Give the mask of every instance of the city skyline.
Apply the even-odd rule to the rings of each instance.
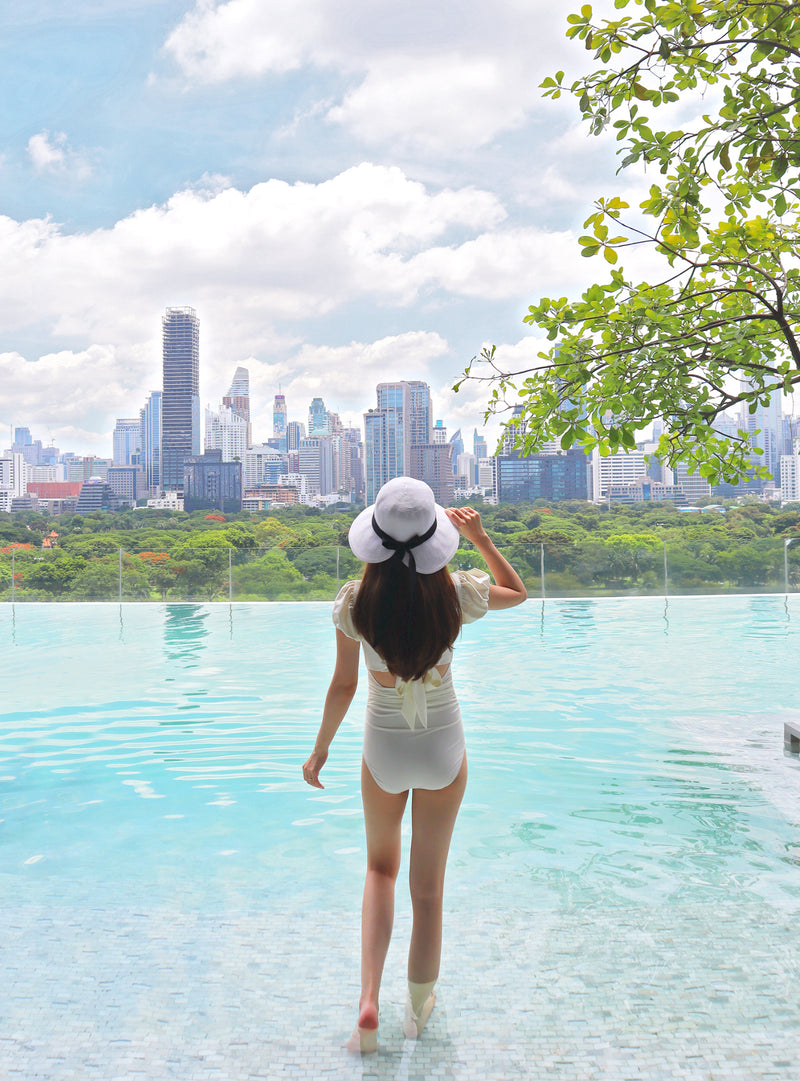
[[[459,6],[327,4],[303,0],[277,12],[253,0],[113,0],[57,5],[51,0],[32,0],[9,11],[0,48],[0,85],[14,105],[0,120],[0,148],[6,257],[0,270],[0,424],[29,425],[61,446],[105,453],[115,421],[160,385],[159,316],[165,307],[193,305],[204,327],[200,404],[218,403],[237,365],[250,368],[252,397],[264,411],[251,417],[254,432],[267,430],[272,398],[279,385],[289,401],[309,401],[338,373],[330,407],[353,420],[365,407],[363,388],[402,378],[430,384],[434,413],[455,428],[478,423],[487,394],[481,385],[450,390],[471,358],[490,342],[513,367],[533,359],[542,342],[521,322],[529,304],[544,292],[572,296],[597,272],[580,257],[577,239],[593,197],[614,192],[636,201],[646,182],[629,171],[617,178],[614,137],[588,138],[571,103],[543,101],[538,83],[558,67],[575,74],[586,64],[585,50],[565,38],[567,7],[532,0],[522,12],[513,0],[474,0]],[[691,103],[677,110],[676,123],[690,119]]]

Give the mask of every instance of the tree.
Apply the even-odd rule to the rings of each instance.
[[[531,369],[504,371],[491,348],[470,363],[465,377],[489,380],[492,387],[487,417],[520,402],[518,443],[530,452],[549,438],[605,454],[635,446],[636,432],[662,417],[670,429],[660,440],[658,455],[673,464],[682,459],[712,482],[735,481],[753,466],[752,445],[744,431],[730,437],[719,427],[723,411],[742,404],[752,413],[774,393],[789,392],[800,380],[798,305],[800,298],[800,3],[793,0],[613,0],[616,10],[639,9],[612,19],[596,19],[588,3],[568,19],[567,36],[582,41],[599,63],[598,69],[566,86],[563,71],[543,81],[545,95],[556,98],[568,89],[595,136],[612,126],[620,143],[621,167],[645,166],[652,183],[638,215],[618,196],[598,198],[579,241],[583,257],[602,256],[611,270],[608,278],[588,287],[579,300],[544,297],[531,306],[525,321],[544,330],[553,345]],[[620,266],[619,253],[635,246],[648,248],[663,264],[663,276],[654,283],[636,281]],[[684,130],[670,128],[670,106],[689,101],[706,110]]]

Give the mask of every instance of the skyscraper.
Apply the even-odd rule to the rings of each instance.
[[[333,453],[332,438],[328,436],[308,436],[300,440],[299,451],[299,472],[307,476],[309,491],[322,495],[328,495],[334,491],[333,476]]]
[[[134,455],[142,450],[141,427],[140,417],[134,418],[118,418],[113,434],[113,461],[116,466],[126,466],[131,464]]]
[[[322,397],[316,397],[312,400],[309,410],[308,418],[309,422],[308,429],[308,436],[311,437],[322,435],[327,435],[331,433],[330,418],[329,414],[325,407]]]
[[[451,460],[454,473],[456,469],[459,455],[464,454],[464,444],[460,428],[450,438],[449,442],[452,448],[452,456]]]
[[[364,414],[365,479],[367,504],[373,503],[378,490],[390,479],[407,474],[410,441],[405,421],[410,411],[410,391],[407,383],[402,381],[395,383],[382,383],[377,386],[377,406]]]
[[[286,428],[287,451],[297,451],[299,448],[300,440],[306,436],[305,425],[301,422],[289,421]]]
[[[144,467],[147,487],[151,490],[157,490],[161,488],[161,471],[160,467],[161,445],[161,411],[162,391],[152,391],[140,412],[141,442],[142,457],[141,463]]]
[[[162,487],[167,490],[182,490],[184,482],[184,458],[200,454],[199,357],[199,322],[195,311],[192,307],[168,308],[162,319],[163,337],[162,441],[161,448]]]
[[[372,503],[379,488],[389,480],[402,475],[413,476],[410,450],[413,445],[429,445],[431,435],[431,403],[429,386],[421,381],[398,381],[378,384],[376,389],[377,407],[364,414],[364,454],[366,495],[367,503]]]
[[[239,365],[235,371],[231,385],[227,393],[222,400],[222,405],[228,408],[239,417],[246,422],[246,441],[248,446],[251,441],[250,407],[249,386],[249,370]]]
[[[286,451],[287,421],[287,408],[285,395],[279,393],[274,396],[273,409],[273,437],[279,440],[281,449]]]
[[[409,419],[411,445],[427,444],[431,442],[431,421],[432,405],[429,385],[422,381],[417,380],[409,382],[411,411]]]
[[[758,402],[755,411],[751,413],[745,409],[742,426],[750,433],[752,445],[763,450],[763,454],[753,456],[753,466],[763,466],[767,468],[778,487],[780,483],[779,474],[781,456],[783,449],[783,423],[781,394],[774,390],[766,399]],[[744,385],[749,389],[754,389],[754,381],[746,380]]]
[[[205,451],[220,450],[222,454],[222,461],[227,462],[236,460],[244,461],[248,443],[247,439],[248,425],[246,419],[230,407],[222,406],[218,412],[206,408],[205,417]]]

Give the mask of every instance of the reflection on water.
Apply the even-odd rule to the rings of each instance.
[[[743,622],[745,633],[748,638],[762,639],[767,636],[775,638],[785,636],[785,626],[782,620],[777,618],[779,611],[777,596],[753,596],[746,599],[747,618]],[[786,598],[784,594],[784,610],[786,610]]]
[[[555,626],[550,628],[549,633],[557,635],[563,642],[563,648],[570,651],[581,652],[591,647],[591,640],[596,634],[595,610],[591,601],[576,599],[558,601],[557,607],[551,610],[551,614],[556,617]],[[544,612],[542,612],[541,630],[544,630]]]
[[[167,605],[165,610],[164,633],[165,654],[168,661],[178,663],[186,669],[196,667],[201,654],[206,647],[209,631],[206,625],[209,612],[205,606],[194,604],[182,604],[178,605]]]

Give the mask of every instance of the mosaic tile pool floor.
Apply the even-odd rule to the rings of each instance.
[[[165,909],[97,911],[26,907],[5,912],[1,937],[4,977],[0,1054],[4,1077],[27,1081],[96,1078],[201,1081],[297,1078],[455,1079],[469,1081],[519,1078],[726,1081],[795,1081],[800,1074],[800,978],[796,916],[765,905],[758,937],[754,938],[750,910],[705,904],[662,907],[576,908],[538,913],[453,912],[447,922],[446,956],[436,1013],[419,1043],[402,1039],[403,944],[408,934],[408,915],[399,915],[383,993],[380,1053],[360,1059],[341,1046],[351,1030],[357,996],[358,921],[355,914],[250,913],[217,919]]]
[[[448,867],[446,939],[437,1010],[418,1044],[400,1035],[410,908],[401,871],[397,924],[384,982],[380,1055],[362,1059],[345,1052],[358,998],[359,902],[363,871],[363,837],[358,782],[363,704],[343,724],[322,794],[303,786],[298,767],[315,733],[331,664],[328,606],[32,606],[0,616],[6,683],[0,716],[0,1081],[240,1081],[332,1078],[468,1081],[800,1081],[800,760],[783,754],[783,719],[798,719],[800,601],[758,597],[626,602],[533,603],[470,627],[458,655],[458,685],[469,719],[470,780]],[[47,678],[32,679],[47,656]]]

